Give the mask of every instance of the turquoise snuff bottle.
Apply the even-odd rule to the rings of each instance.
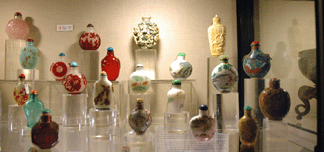
[[[38,94],[36,90],[32,90],[31,95],[30,93],[30,98],[24,105],[24,109],[27,119],[27,127],[31,128],[37,123],[40,118],[42,112],[44,108],[44,106],[43,102],[38,99]]]
[[[33,69],[37,66],[39,59],[39,53],[37,48],[35,47],[34,46],[34,40],[32,39],[28,39],[27,42],[26,47],[23,48],[20,52],[20,63],[23,69]]]

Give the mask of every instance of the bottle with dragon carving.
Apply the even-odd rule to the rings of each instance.
[[[106,72],[102,71],[100,75],[100,79],[95,82],[93,91],[94,99],[93,104],[96,109],[110,110],[112,107],[113,103],[114,88],[111,82],[108,80]]]

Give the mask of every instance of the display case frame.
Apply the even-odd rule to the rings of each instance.
[[[323,87],[324,81],[323,70],[323,56],[324,58],[323,49],[323,0],[315,0],[314,6],[315,10],[314,15],[315,13],[316,27],[316,44],[317,52],[316,50],[317,58],[317,62],[316,67],[317,71],[317,82],[316,86],[317,92],[317,144],[312,150],[317,151],[323,151],[324,143],[324,136],[323,132],[324,124],[324,107],[323,100],[324,102],[323,93]],[[258,0],[254,0],[242,1],[236,0],[237,10],[237,25],[238,59],[238,65],[242,65],[242,57],[250,52],[250,43],[254,41],[256,36],[255,35],[255,27],[259,25],[255,21],[255,15],[258,15]],[[239,80],[238,87],[240,105],[240,116],[244,115],[243,114],[244,98],[244,79],[249,77],[245,73],[242,68],[237,68],[240,76]]]

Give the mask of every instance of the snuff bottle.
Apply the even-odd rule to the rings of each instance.
[[[136,109],[132,110],[132,111],[129,116],[128,120],[131,127],[135,132],[138,135],[142,135],[146,133],[144,132],[148,129],[152,122],[152,118],[150,112],[146,109],[144,109],[144,104],[142,99],[140,98],[138,98],[136,102]]]

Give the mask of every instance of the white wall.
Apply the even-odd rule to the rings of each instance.
[[[189,79],[197,79],[196,91],[197,89],[198,104],[207,104],[207,59],[210,55],[208,40],[207,29],[212,23],[212,19],[216,14],[222,19],[221,23],[227,27],[226,53],[231,58],[237,58],[237,36],[236,13],[236,0],[135,0],[57,0],[53,1],[41,0],[31,0],[27,1],[15,0],[1,0],[0,3],[0,38],[2,42],[0,45],[0,60],[0,79],[4,79],[5,47],[5,39],[9,38],[4,31],[8,21],[12,19],[15,12],[19,11],[30,22],[31,36],[35,41],[35,46],[39,49],[41,58],[37,67],[40,71],[40,79],[45,80],[54,80],[49,70],[51,63],[55,61],[57,56],[60,52],[65,52],[68,62],[78,61],[78,52],[81,48],[79,47],[78,40],[81,34],[85,30],[88,23],[92,23],[95,27],[101,38],[102,43],[98,51],[100,52],[100,61],[106,54],[106,49],[110,46],[114,48],[115,54],[121,61],[121,72],[118,80],[128,80],[129,76],[133,71],[135,66],[134,51],[136,47],[134,43],[132,34],[133,28],[140,22],[143,15],[148,15],[152,16],[151,21],[156,23],[159,27],[160,31],[160,38],[157,50],[157,79],[172,79],[168,70],[169,66],[176,56],[180,51],[187,54],[186,58],[193,66],[193,73]],[[70,32],[56,32],[56,24],[74,24],[74,31]],[[231,60],[231,64],[237,67],[236,60]]]

